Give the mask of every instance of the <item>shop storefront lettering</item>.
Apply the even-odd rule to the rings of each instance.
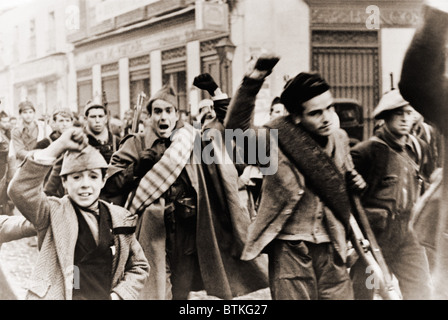
[[[91,65],[97,63],[104,64],[105,61],[116,61],[121,58],[136,54],[136,53],[143,52],[143,48],[140,41],[134,41],[132,42],[126,43],[119,45],[115,46],[107,47],[101,50],[96,51],[86,54],[84,63],[87,65]]]

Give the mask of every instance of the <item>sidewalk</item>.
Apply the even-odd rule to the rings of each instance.
[[[21,300],[25,298],[27,280],[28,280],[32,272],[33,267],[36,261],[38,251],[36,246],[30,246],[29,244],[32,238],[23,239],[2,244],[0,251],[0,273],[3,273],[4,277],[16,299]],[[3,299],[14,299],[10,297],[10,293],[7,287],[5,288],[2,283],[0,290],[0,297]]]
[[[32,238],[27,238],[3,244],[0,249],[0,300],[12,300],[17,299],[21,300],[25,299],[27,281],[31,275],[33,267],[36,261],[38,252],[37,247],[30,246],[29,243]],[[236,298],[235,300],[271,300],[269,289],[263,289],[244,296]],[[192,292],[190,295],[189,300],[215,300],[219,298],[208,296],[205,291],[200,291],[198,292]],[[5,281],[10,288],[10,291],[8,286],[4,286]],[[4,277],[1,276],[3,272]]]

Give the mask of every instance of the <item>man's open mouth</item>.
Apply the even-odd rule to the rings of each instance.
[[[159,127],[161,130],[167,130],[169,127],[169,125],[165,124],[160,124]]]

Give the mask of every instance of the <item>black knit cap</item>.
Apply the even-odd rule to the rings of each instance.
[[[280,100],[285,106],[289,113],[297,113],[299,107],[305,102],[329,90],[330,88],[329,84],[317,73],[303,73],[298,74],[295,78],[287,82],[281,95]]]

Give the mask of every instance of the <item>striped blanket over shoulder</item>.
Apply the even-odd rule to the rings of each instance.
[[[176,180],[189,160],[195,144],[194,141],[199,132],[190,125],[185,122],[184,126],[174,132],[172,136],[172,141],[162,157],[146,174],[141,180],[137,188],[133,198],[130,197],[125,207],[133,213],[140,213],[148,206],[158,199]]]

